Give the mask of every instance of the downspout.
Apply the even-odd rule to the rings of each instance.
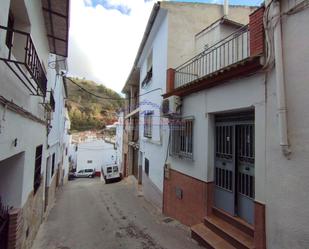
[[[288,158],[291,153],[288,137],[287,113],[286,92],[285,86],[284,69],[283,61],[282,38],[282,34],[280,10],[280,4],[277,0],[274,4],[274,16],[277,17],[276,22],[274,29],[274,44],[275,62],[276,82],[277,104],[279,127],[280,144],[282,152]]]

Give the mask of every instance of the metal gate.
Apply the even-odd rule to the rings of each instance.
[[[214,202],[215,206],[235,216],[238,216],[247,221],[248,223],[253,224],[254,220],[254,174],[254,114],[250,112],[236,115],[220,116],[216,117],[215,153],[215,185]]]
[[[9,218],[8,211],[8,207],[7,207],[2,204],[1,197],[0,200],[0,247],[1,249],[5,249],[7,248],[8,238],[8,228]]]

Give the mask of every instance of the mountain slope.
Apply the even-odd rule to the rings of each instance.
[[[74,82],[79,85],[86,90],[96,95],[103,97],[104,98],[99,98],[92,95],[83,90],[69,80],[66,80],[68,91],[68,97],[67,104],[71,121],[71,129],[74,133],[74,131],[94,130],[103,129],[105,125],[110,124],[117,120],[116,111],[122,106],[123,102],[123,98],[119,94],[108,88],[104,86],[88,80],[76,78],[69,78]]]

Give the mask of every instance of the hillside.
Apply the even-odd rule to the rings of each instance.
[[[106,99],[98,98],[88,93],[80,88],[69,80],[66,80],[68,91],[68,99],[67,104],[71,121],[71,131],[73,132],[89,130],[94,130],[103,129],[105,125],[113,123],[117,120],[116,111],[122,106],[123,100],[119,94],[108,88],[104,86],[88,80],[76,78],[70,78],[75,82],[82,87],[88,91],[96,95],[101,96],[105,98],[113,98],[111,99]]]

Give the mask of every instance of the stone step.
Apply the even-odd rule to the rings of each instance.
[[[235,247],[241,249],[253,249],[254,247],[254,242],[253,237],[247,234],[239,229],[233,225],[218,217],[214,215],[213,216],[207,217],[204,218],[204,224],[212,231],[228,242]]]
[[[215,207],[213,207],[212,210],[213,210],[213,214],[218,217],[242,231],[252,237],[254,236],[254,227],[248,223],[238,217],[235,217],[226,212],[225,211]]]
[[[237,248],[233,246],[226,241],[221,237],[215,233],[205,226],[205,224],[201,223],[191,227],[191,234],[192,238],[196,240],[199,244],[207,248],[208,249],[237,249]]]

